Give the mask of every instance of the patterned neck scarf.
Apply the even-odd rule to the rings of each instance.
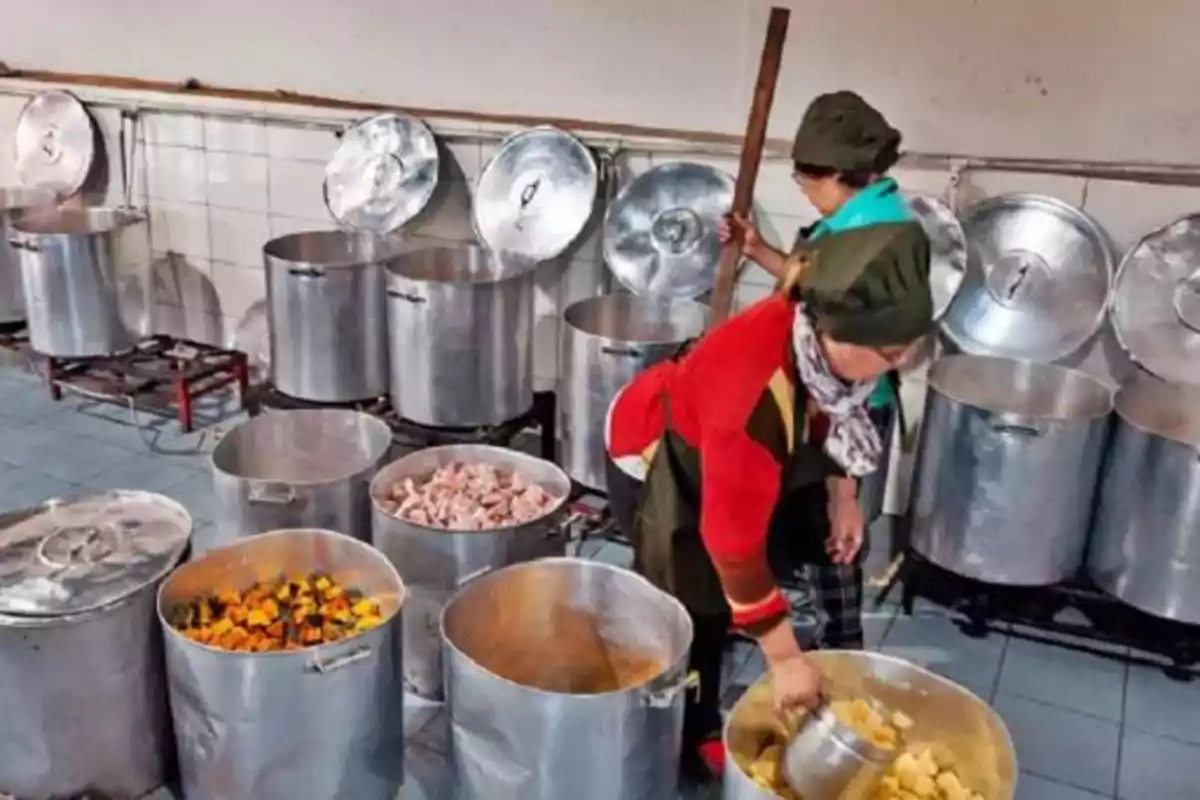
[[[867,401],[875,388],[875,380],[847,383],[834,374],[821,348],[817,335],[802,308],[798,305],[795,311],[793,327],[793,346],[796,356],[799,378],[809,396],[830,421],[830,429],[823,446],[826,454],[850,476],[861,477],[875,471],[882,455],[881,439],[867,412]]]

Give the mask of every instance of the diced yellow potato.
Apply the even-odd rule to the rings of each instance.
[[[894,711],[891,717],[891,725],[901,731],[906,731],[912,728],[914,724],[912,718],[900,711]]]

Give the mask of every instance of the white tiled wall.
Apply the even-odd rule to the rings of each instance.
[[[147,304],[148,329],[215,341],[230,342],[248,309],[265,294],[261,247],[268,239],[296,231],[333,226],[322,200],[323,167],[338,143],[333,128],[361,115],[281,106],[269,107],[203,99],[188,113],[145,113],[141,123],[133,197],[149,209],[149,266],[129,269]],[[1024,173],[974,171],[965,174],[958,192],[959,204],[1014,191],[1045,193],[1086,209],[1105,226],[1122,252],[1147,231],[1200,208],[1200,190]],[[445,241],[471,240],[470,208],[472,184],[497,146],[480,135],[508,132],[504,127],[459,121],[434,126],[435,133],[445,134],[442,178],[429,208],[405,229],[412,236]],[[541,387],[554,384],[562,310],[572,302],[604,291],[607,283],[598,239],[603,206],[599,206],[582,239],[562,258],[542,265],[537,275],[535,369]],[[817,218],[792,181],[790,163],[767,160],[759,173],[754,213],[765,238],[784,248],[800,228]],[[1126,377],[1132,368],[1107,330],[1068,362],[1113,383]],[[675,155],[650,143],[627,143],[617,167],[624,181],[657,163],[682,159],[707,162],[734,173],[735,159]],[[118,137],[122,119],[116,107],[93,109],[112,165],[106,186],[94,187],[93,200],[113,204],[121,201]],[[948,188],[950,175],[946,171],[901,169],[895,173],[904,189],[939,194]],[[903,399],[909,421],[918,422],[924,400],[926,360],[906,375]],[[746,268],[734,299],[740,307],[768,294],[773,281],[763,270]],[[0,94],[0,141],[8,141],[24,97]],[[904,501],[908,454],[896,452],[897,467],[888,505],[894,509]],[[0,147],[0,186],[17,183],[9,148]],[[237,121],[212,117],[214,109],[267,114],[263,121]],[[86,100],[105,97],[79,92]],[[124,92],[116,99],[137,99]],[[138,295],[135,286],[122,295]]]

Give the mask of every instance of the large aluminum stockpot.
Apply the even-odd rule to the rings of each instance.
[[[986,582],[1008,585],[1047,585],[1073,577],[1082,565],[1100,465],[1112,407],[1111,390],[1083,373],[1058,367],[995,357],[958,355],[941,358],[931,368],[915,472],[912,508],[912,544],[918,553],[951,572]]]
[[[1156,616],[1191,624],[1200,624],[1200,387],[1174,385],[1147,378],[1119,390],[1115,401],[1118,423],[1106,456],[1088,560],[1090,576],[1101,587],[1124,602]]]
[[[564,339],[560,351],[561,360],[558,393],[560,444],[560,462],[572,478],[585,486],[603,490],[605,486],[605,424],[609,405],[620,389],[642,370],[674,354],[682,344],[702,333],[712,312],[707,306],[691,300],[644,297],[623,293],[581,300],[571,305],[564,312]]]
[[[388,355],[384,266],[402,250],[402,242],[396,237],[337,231],[312,231],[292,234],[271,240],[263,247],[268,301],[271,382],[281,393],[316,402],[348,402],[386,395],[388,384]]]
[[[12,236],[11,222],[16,215],[54,206],[55,200],[53,194],[31,189],[0,189],[0,325],[9,325],[24,322],[26,318],[24,292],[17,249],[8,243]]]
[[[403,780],[403,692],[400,673],[400,610],[405,599],[402,582],[387,560],[367,544],[328,530],[295,529],[274,531],[214,550],[178,569],[163,583],[158,596],[158,615],[165,641],[168,684],[184,797],[204,800],[227,798],[280,798],[393,800]],[[176,605],[227,590],[244,591],[256,582],[291,575],[307,576],[321,573],[380,602],[384,620],[380,626],[343,641],[293,651],[262,653],[228,652],[194,642],[172,628],[168,620]]]
[[[215,524],[198,535],[192,550],[196,554],[243,537],[285,527],[321,527],[367,541],[370,535],[369,483],[392,444],[392,432],[383,421],[366,413],[340,409],[304,409],[273,412],[244,422],[225,434],[211,454],[216,508]]]
[[[457,590],[473,578],[499,567],[565,553],[566,521],[564,517],[571,488],[570,478],[555,464],[517,451],[484,445],[451,445],[416,451],[379,470],[371,484],[373,544],[386,555],[402,577],[409,594],[404,611],[405,688],[414,694],[435,700],[443,698],[441,612]],[[559,499],[543,518],[512,527],[474,531],[456,531],[425,526],[395,517],[385,508],[390,487],[407,478],[418,480],[428,477],[436,470],[451,463],[483,464],[518,473]]]
[[[118,277],[118,237],[132,226],[145,220],[142,216],[128,210],[103,208],[70,209],[60,208],[23,214],[12,221],[8,244],[16,250],[22,276],[30,343],[34,351],[43,355],[67,358],[109,355],[126,349],[132,345],[132,337],[121,316]]]
[[[72,797],[89,790],[116,798],[142,797],[164,783],[172,773],[173,757],[161,634],[155,620],[155,594],[162,577],[182,558],[192,523],[183,507],[167,498],[143,492],[109,492],[48,502],[40,506],[0,515],[0,791],[21,798]]]
[[[556,557],[503,568],[471,581],[446,607],[442,618],[446,660],[446,685],[455,773],[461,800],[657,800],[676,797],[688,654],[694,631],[684,606],[635,573],[605,564]]]
[[[533,405],[533,328],[536,261],[511,253],[497,252],[472,244],[420,248],[396,260],[388,269],[387,290],[392,402],[402,417],[429,426],[458,427],[503,423],[527,412]]]
[[[983,701],[964,688],[903,659],[877,653],[861,651],[820,651],[811,654],[826,676],[833,690],[841,695],[873,697],[888,708],[904,712],[915,721],[907,740],[946,750],[954,756],[954,769],[965,785],[989,800],[1013,800],[1018,774],[1014,745],[1002,718]],[[767,677],[752,685],[735,705],[725,724],[726,764],[722,800],[775,800],[780,796],[756,784],[749,774],[750,765],[768,745],[778,740],[780,724],[773,705],[772,689]]]

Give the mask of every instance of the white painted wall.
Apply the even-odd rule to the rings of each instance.
[[[535,114],[734,132],[741,130],[771,0],[228,0],[182,3],[157,0],[43,0],[13,5],[0,28],[0,58],[14,66],[183,80],[191,76],[210,83],[315,92],[419,106]],[[1194,162],[1200,157],[1194,75],[1200,74],[1200,51],[1193,40],[1200,23],[1200,2],[1174,0],[773,0],[795,9],[771,133],[789,137],[805,104],[817,92],[850,86],[880,105],[906,132],[911,149],[1033,157]]]

